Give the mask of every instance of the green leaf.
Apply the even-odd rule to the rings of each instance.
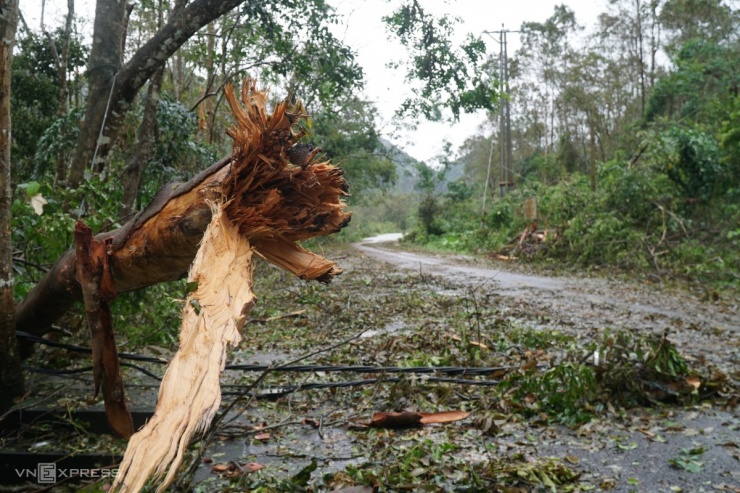
[[[290,479],[292,483],[298,486],[305,486],[307,485],[313,471],[317,470],[317,462],[313,459],[310,464],[305,467]]]
[[[202,307],[197,299],[191,299],[190,301],[191,307],[192,305],[197,315],[199,315]]]
[[[40,186],[41,186],[38,182],[34,181],[32,181],[25,184],[26,186],[26,194],[28,197],[32,197],[38,194],[40,190]]]

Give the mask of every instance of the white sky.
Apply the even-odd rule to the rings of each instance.
[[[360,65],[364,67],[366,75],[366,95],[369,100],[375,102],[381,113],[383,130],[387,137],[392,130],[390,122],[394,112],[409,93],[404,86],[403,74],[384,67],[389,60],[403,58],[404,50],[400,45],[391,42],[381,19],[393,11],[393,5],[397,3],[384,0],[334,0],[342,17],[343,24],[336,34],[357,52]],[[422,0],[421,5],[435,13],[448,13],[461,17],[463,21],[458,27],[461,41],[467,32],[478,35],[485,31],[500,30],[502,26],[511,31],[519,30],[523,22],[543,22],[553,14],[555,5],[566,4],[575,12],[578,23],[590,27],[594,26],[598,15],[606,10],[607,0],[448,0]],[[475,134],[485,119],[483,111],[477,114],[463,116],[455,124],[420,122],[416,131],[401,131],[390,139],[413,157],[431,164],[433,159],[441,152],[444,140],[451,141],[454,151],[469,137]],[[512,33],[507,36],[509,57],[520,47],[518,35]],[[498,43],[488,35],[482,35],[490,54],[498,55],[499,49]]]
[[[404,82],[404,74],[400,71],[386,68],[387,62],[404,58],[404,51],[400,44],[391,41],[381,17],[391,13],[398,2],[394,0],[328,0],[336,6],[341,17],[341,24],[335,28],[335,34],[358,53],[358,61],[365,71],[366,81],[365,99],[375,103],[380,112],[382,134],[398,145],[413,157],[429,163],[441,152],[444,139],[450,141],[455,151],[468,137],[475,134],[485,119],[483,113],[462,116],[456,124],[420,122],[416,131],[403,130],[394,132],[391,122],[394,112],[410,93]],[[598,14],[606,10],[606,0],[420,0],[423,7],[435,13],[449,13],[461,17],[463,21],[458,27],[461,42],[467,32],[478,35],[485,31],[499,30],[503,26],[509,30],[518,30],[523,22],[542,22],[552,15],[556,5],[564,3],[574,11],[579,24],[594,27]],[[66,0],[46,0],[46,24],[50,29],[60,24],[66,11]],[[38,28],[42,0],[20,0],[21,11],[31,28]],[[87,20],[88,30],[92,25],[94,0],[76,0],[76,12],[82,19],[81,28]],[[512,33],[507,36],[510,57],[520,47],[518,36]],[[490,54],[498,54],[498,43],[487,35],[482,35]]]

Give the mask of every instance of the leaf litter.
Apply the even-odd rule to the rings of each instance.
[[[243,399],[233,406],[219,426],[218,439],[191,446],[191,468],[179,485],[201,491],[444,491],[519,492],[552,491],[736,491],[740,421],[735,412],[738,396],[737,306],[707,306],[685,294],[665,294],[656,289],[596,279],[544,279],[542,288],[516,274],[517,285],[471,273],[470,262],[418,255],[414,265],[399,265],[374,244],[374,251],[329,251],[328,256],[342,256],[345,273],[328,286],[300,282],[269,266],[260,264],[253,289],[259,298],[239,349],[230,355],[230,363],[261,362],[276,365],[310,353],[301,365],[412,367],[502,367],[491,375],[461,374],[448,382],[432,380],[441,375],[310,371],[299,373],[274,371],[263,375],[227,370],[222,380],[224,389],[262,391],[322,383],[338,386],[294,392],[271,399]],[[395,412],[413,415],[454,413],[463,420],[412,428],[355,427],[369,416],[392,416]],[[125,379],[143,379],[133,370],[127,369]],[[470,385],[488,379],[493,385]]]

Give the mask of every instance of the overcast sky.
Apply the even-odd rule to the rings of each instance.
[[[391,128],[390,121],[395,110],[409,93],[404,85],[403,74],[386,68],[386,64],[390,59],[403,57],[404,52],[402,47],[389,41],[389,37],[382,22],[382,17],[392,11],[394,3],[383,0],[333,0],[341,15],[343,24],[337,33],[346,43],[357,51],[360,63],[365,69],[367,83],[366,94],[368,100],[375,102],[381,113],[384,133],[390,136]],[[587,26],[594,26],[598,15],[606,10],[607,0],[565,0],[561,1],[535,0],[423,0],[420,4],[436,13],[450,13],[462,18],[463,23],[458,26],[461,41],[466,33],[480,34],[484,31],[500,30],[503,24],[507,30],[517,31],[524,22],[543,22],[553,14],[555,5],[566,4],[575,12],[578,23]],[[441,152],[444,139],[451,141],[455,150],[468,137],[476,133],[485,119],[481,112],[474,115],[462,116],[459,123],[421,123],[414,132],[405,131],[394,135],[393,141],[413,157],[429,163]],[[510,57],[520,46],[518,36],[512,32],[507,37]],[[489,53],[498,54],[499,48],[498,43],[488,35],[483,35]]]
[[[336,6],[341,17],[341,24],[335,28],[335,34],[357,52],[360,65],[364,68],[366,77],[366,99],[375,103],[380,111],[382,133],[415,158],[430,163],[440,153],[444,140],[450,141],[456,150],[468,136],[476,134],[484,119],[484,114],[462,116],[460,122],[451,125],[447,123],[434,124],[421,122],[416,131],[395,132],[390,122],[394,112],[409,93],[404,83],[403,73],[386,68],[388,61],[402,59],[405,52],[400,45],[391,41],[381,17],[389,14],[398,2],[391,0],[329,0],[329,3]],[[552,15],[555,5],[563,3],[573,9],[580,25],[593,26],[599,13],[606,9],[607,0],[422,0],[421,5],[435,13],[451,13],[462,18],[463,22],[458,28],[460,42],[467,33],[479,34],[487,30],[492,31],[501,29],[502,25],[509,30],[518,30],[524,21],[542,22]],[[60,24],[66,11],[66,0],[46,0],[46,22],[49,28]],[[21,11],[31,28],[38,28],[41,0],[20,0]],[[94,0],[76,0],[76,11],[89,30],[92,25]],[[518,36],[512,33],[508,37],[510,56],[520,47]],[[489,36],[483,34],[489,53],[498,54],[498,43]]]

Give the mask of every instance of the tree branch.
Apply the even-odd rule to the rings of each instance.
[[[168,21],[145,45],[140,48],[122,68],[116,82],[116,95],[130,102],[138,91],[149,79],[155,72],[158,67],[163,65],[177,50],[201,28],[241,4],[245,0],[196,0],[190,4],[177,14],[172,16]]]

